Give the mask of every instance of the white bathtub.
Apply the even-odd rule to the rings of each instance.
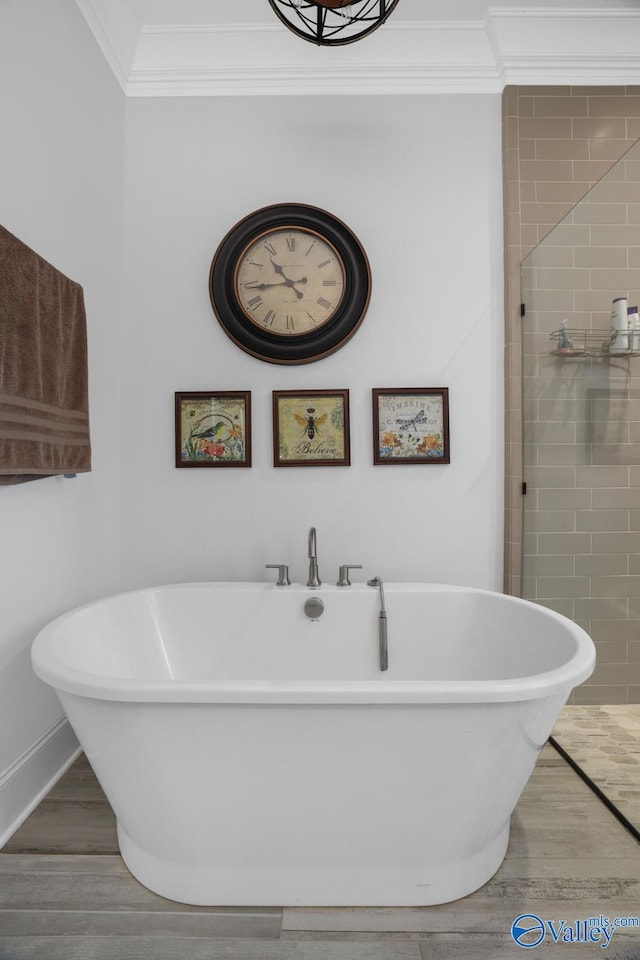
[[[532,603],[481,590],[425,584],[386,584],[390,669],[382,674],[378,664],[378,591],[365,585],[310,589],[257,583],[205,583],[144,590],[92,603],[57,619],[38,634],[31,653],[35,672],[54,688],[116,814],[121,853],[129,869],[147,888],[172,899],[200,905],[426,905],[462,898],[485,883],[500,866],[508,844],[510,816],[570,689],[590,676],[596,659],[591,639],[571,621]],[[319,621],[309,621],[302,608],[311,594],[322,598],[326,608]]]

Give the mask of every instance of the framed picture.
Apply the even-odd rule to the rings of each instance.
[[[373,464],[435,464],[450,463],[448,397],[448,387],[438,388],[409,388],[373,389]]]
[[[273,420],[274,466],[350,466],[349,403],[349,390],[317,390],[313,391],[273,391]]]
[[[251,391],[212,391],[208,392],[175,392],[175,447],[176,467],[251,467]]]

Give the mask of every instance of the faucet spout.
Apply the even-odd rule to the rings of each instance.
[[[311,527],[309,531],[308,543],[309,574],[306,586],[313,588],[321,587],[321,581],[319,577],[317,558],[317,548],[316,531],[315,527]]]

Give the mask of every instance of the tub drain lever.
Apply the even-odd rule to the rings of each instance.
[[[380,599],[379,630],[379,653],[380,671],[383,672],[388,669],[388,650],[387,627],[387,616],[385,606],[383,581],[378,577],[375,577],[367,581],[368,585],[379,589]]]

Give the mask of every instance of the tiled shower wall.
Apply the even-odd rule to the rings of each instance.
[[[522,297],[527,309],[523,322],[523,381],[524,477],[529,487],[524,502],[524,545],[522,594],[555,609],[583,625],[597,644],[598,662],[592,679],[574,691],[574,703],[640,703],[640,357],[588,358],[553,354],[558,344],[549,337],[566,318],[569,328],[604,332],[587,343],[596,353],[608,334],[611,298],[624,294],[635,304],[640,298],[640,146],[634,146],[523,262]]]
[[[640,87],[507,86],[503,95],[503,144],[505,239],[505,404],[505,523],[504,590],[514,595],[521,595],[522,551],[522,366],[520,264],[527,255],[631,146],[640,136]]]

